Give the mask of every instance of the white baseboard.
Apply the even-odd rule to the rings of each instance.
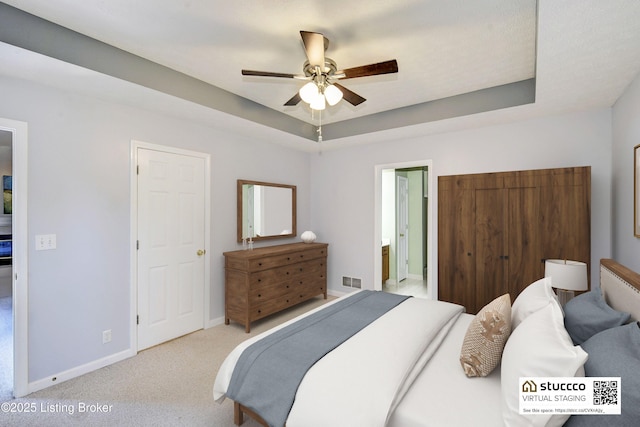
[[[130,349],[126,350],[94,361],[59,373],[40,380],[28,383],[28,394],[44,389],[51,386],[80,376],[126,359],[136,355],[134,351]]]
[[[224,323],[224,316],[221,317],[213,319],[209,319],[206,323],[204,327],[204,329],[208,329],[212,327],[217,326]]]
[[[332,289],[327,289],[327,294],[333,296],[340,297],[348,294],[352,292],[345,292]]]

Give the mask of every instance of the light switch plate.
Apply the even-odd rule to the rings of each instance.
[[[51,250],[56,249],[56,234],[49,234],[47,235],[36,235],[35,240],[35,248],[37,251],[44,250]]]

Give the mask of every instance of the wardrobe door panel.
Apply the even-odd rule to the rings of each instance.
[[[475,259],[476,269],[475,279],[476,287],[476,298],[475,303],[472,307],[468,307],[468,311],[475,313],[485,305],[494,299],[496,295],[501,295],[507,292],[505,281],[506,266],[508,261],[505,244],[507,239],[505,225],[506,205],[506,191],[502,189],[481,189],[475,191],[476,211],[475,229],[476,241]]]
[[[535,187],[526,188],[508,188],[508,203],[507,207],[508,215],[507,227],[508,231],[508,271],[506,287],[513,301],[525,287],[544,276],[544,264],[540,261],[542,256],[540,234],[538,229],[540,217],[539,212],[539,188]]]
[[[463,305],[470,312],[469,307],[475,306],[475,270],[474,191],[469,185],[472,181],[465,179],[445,179],[448,177],[440,177],[439,182],[438,223],[438,299]]]

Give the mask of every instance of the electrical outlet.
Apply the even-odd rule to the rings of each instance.
[[[103,344],[105,344],[111,342],[112,338],[112,330],[110,329],[108,330],[103,331],[102,336],[102,340]]]

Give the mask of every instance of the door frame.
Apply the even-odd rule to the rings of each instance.
[[[431,202],[433,199],[433,185],[432,181],[434,176],[432,160],[418,160],[416,161],[392,163],[375,165],[375,177],[374,184],[375,188],[374,201],[374,239],[373,243],[374,263],[374,281],[373,288],[376,290],[382,290],[382,248],[381,244],[382,236],[382,209],[381,205],[382,201],[382,171],[388,169],[401,169],[417,167],[428,167],[427,188],[427,197]],[[433,262],[434,253],[432,249],[434,236],[433,229],[433,207],[434,203],[429,202],[427,212],[427,227],[426,231],[427,235],[427,286],[430,299],[437,300],[437,286],[433,285]]]
[[[154,144],[136,140],[132,140],[130,154],[130,192],[131,196],[130,203],[130,281],[131,285],[130,290],[130,347],[134,353],[138,354],[137,320],[138,296],[138,277],[137,250],[136,246],[138,231],[138,190],[137,168],[138,162],[138,149],[153,150],[171,154],[191,156],[204,159],[205,165],[204,177],[205,181],[204,190],[204,231],[205,235],[204,242],[204,272],[203,325],[205,329],[209,327],[211,285],[210,281],[211,249],[211,228],[210,224],[211,212],[211,155],[207,153],[192,151],[169,146]]]
[[[13,342],[13,395],[20,398],[30,393],[28,373],[28,252],[28,223],[27,206],[28,194],[27,190],[28,150],[28,124],[24,122],[0,118],[0,129],[12,133],[12,199],[13,209],[17,214],[12,214],[12,288]]]

